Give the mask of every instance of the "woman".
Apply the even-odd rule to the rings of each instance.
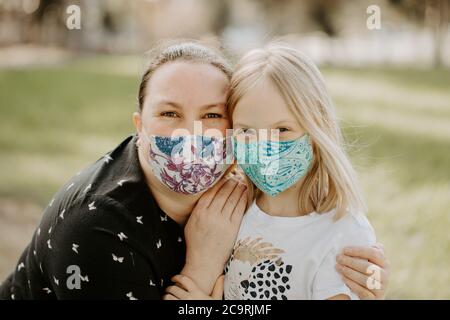
[[[231,126],[225,107],[227,92],[232,70],[228,63],[219,52],[196,42],[185,42],[156,49],[139,88],[139,111],[132,116],[138,134],[127,138],[112,151],[74,177],[58,192],[45,210],[43,218],[30,243],[18,261],[16,269],[0,287],[0,297],[4,299],[160,299],[173,276],[179,273],[193,280],[203,292],[211,292],[231,252],[247,202],[245,187],[234,179],[226,179],[226,166],[206,164],[199,170],[186,170],[182,163],[172,163],[165,158],[165,148],[172,147],[165,138],[181,128],[193,135],[195,122],[200,122],[205,130],[214,129],[223,134]],[[344,256],[343,264],[354,269],[342,274],[353,281],[368,277],[358,266],[359,258],[367,259],[387,271],[386,261],[382,249],[366,247]],[[354,292],[361,296],[383,297],[385,289],[373,290],[356,286]],[[217,143],[213,135],[208,143]]]

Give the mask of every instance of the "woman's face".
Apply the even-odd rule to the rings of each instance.
[[[216,136],[220,134],[225,135],[226,129],[231,126],[226,111],[226,100],[229,83],[227,76],[219,69],[209,64],[181,61],[175,61],[160,66],[152,75],[147,85],[142,113],[134,113],[134,122],[139,133],[143,127],[147,134],[165,136],[190,134]],[[197,128],[194,132],[194,124]],[[174,131],[180,129],[184,131]],[[212,131],[207,129],[217,129]]]
[[[266,139],[270,139],[273,129],[275,134],[279,133],[279,139],[283,141],[296,139],[305,134],[296,118],[274,84],[269,80],[263,80],[243,95],[243,96],[236,105],[232,116],[233,128],[237,134],[238,140],[241,135],[245,136],[249,134],[260,134],[257,138]],[[267,133],[263,134],[261,129],[265,129]]]

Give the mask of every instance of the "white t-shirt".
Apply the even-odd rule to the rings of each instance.
[[[348,213],[338,220],[334,221],[335,210],[323,214],[312,213],[308,215],[295,217],[286,217],[272,216],[262,211],[254,202],[243,219],[232,254],[225,268],[225,286],[224,295],[226,300],[259,299],[326,299],[339,294],[346,294],[352,299],[359,299],[356,295],[350,291],[335,268],[337,256],[343,247],[351,245],[362,246],[372,246],[376,241],[374,230],[364,215]]]

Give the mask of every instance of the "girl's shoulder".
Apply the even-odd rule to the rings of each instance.
[[[372,245],[376,243],[376,237],[374,229],[371,224],[366,215],[362,213],[348,212],[340,218],[334,221],[333,226],[333,231],[334,237],[345,245]]]

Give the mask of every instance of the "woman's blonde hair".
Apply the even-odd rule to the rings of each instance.
[[[309,135],[313,146],[314,158],[310,168],[299,191],[299,211],[304,212],[316,212],[321,213],[336,209],[336,218],[341,218],[346,211],[359,212],[366,212],[366,207],[357,180],[356,174],[344,150],[343,138],[338,123],[333,105],[320,72],[313,62],[299,51],[287,45],[277,42],[273,42],[263,48],[250,51],[239,61],[232,76],[228,101],[228,110],[231,116],[236,105],[246,92],[260,81],[270,79],[276,86],[301,126]]]

